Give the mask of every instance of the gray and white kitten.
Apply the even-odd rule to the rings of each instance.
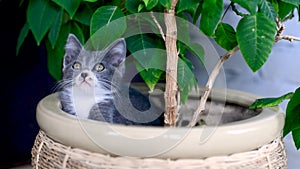
[[[62,80],[59,84],[59,97],[61,102],[62,110],[70,114],[78,116],[80,118],[85,118],[112,123],[131,125],[154,125],[159,126],[164,124],[159,112],[148,111],[151,106],[149,98],[132,88],[120,85],[125,69],[124,63],[126,56],[126,44],[124,39],[119,39],[112,43],[106,48],[100,51],[87,51],[74,34],[69,34],[65,48],[65,55],[63,61]],[[126,102],[126,98],[129,98],[130,103]]]

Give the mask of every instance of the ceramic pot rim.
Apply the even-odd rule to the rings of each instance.
[[[260,114],[251,118],[215,127],[201,127],[187,128],[183,127],[177,128],[130,126],[118,125],[83,119],[79,120],[74,116],[64,113],[60,108],[60,104],[56,93],[47,96],[40,101],[37,107],[37,120],[40,127],[45,133],[55,140],[69,146],[88,150],[93,152],[114,155],[141,157],[172,158],[201,158],[219,155],[226,155],[239,152],[250,151],[270,142],[280,135],[284,124],[284,115],[279,107],[268,108],[264,109]],[[226,99],[234,103],[241,102],[241,104],[250,104],[259,97],[245,92],[227,89]]]

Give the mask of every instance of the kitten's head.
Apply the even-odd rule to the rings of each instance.
[[[76,37],[75,35],[71,34],[68,37],[67,42],[65,48],[65,55],[63,61],[63,80],[72,80],[72,85],[76,87],[83,88],[92,88],[99,85],[106,88],[108,87],[104,85],[111,85],[112,80],[116,81],[121,79],[124,73],[124,62],[126,55],[126,45],[125,40],[121,38],[112,43],[104,49],[100,51],[92,51],[86,50]]]

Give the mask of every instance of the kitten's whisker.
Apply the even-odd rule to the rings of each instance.
[[[119,91],[119,87],[121,87],[117,84],[115,83],[111,83],[113,82],[106,79],[100,79],[102,80],[98,80],[98,83],[102,85],[102,87],[107,88],[105,89],[110,90],[115,97],[122,98],[123,96],[122,97]]]
[[[70,86],[68,85],[72,84],[73,80],[71,79],[66,79],[58,81],[52,89],[53,92],[56,92],[64,88],[65,87]]]
[[[99,83],[105,87],[106,88],[112,90],[110,89],[114,89],[114,90],[120,87],[119,86],[119,85],[116,84],[111,82],[111,81],[104,79],[100,79],[102,80],[98,80],[98,84]]]

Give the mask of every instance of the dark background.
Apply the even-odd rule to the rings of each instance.
[[[22,47],[18,56],[16,56],[16,46],[19,33],[25,22],[26,13],[25,12],[25,5],[20,7],[18,0],[0,0],[0,17],[1,21],[0,32],[0,44],[1,49],[0,58],[0,69],[1,67],[0,75],[1,81],[0,90],[0,104],[1,108],[0,115],[0,150],[1,154],[0,161],[0,168],[8,168],[30,162],[31,154],[31,148],[33,145],[35,137],[39,129],[36,121],[35,114],[36,106],[41,99],[52,92],[55,81],[49,74],[47,70],[47,60],[43,46],[38,47],[35,42],[31,33],[29,35],[26,39]],[[26,0],[23,2],[27,4]]]
[[[30,31],[21,48],[18,56],[16,56],[16,47],[19,34],[26,20],[26,6],[29,0],[24,0],[24,3],[21,7],[19,4],[21,0],[0,0],[0,18],[1,22],[0,31],[0,77],[1,81],[0,90],[0,150],[1,154],[0,161],[0,169],[4,169],[26,164],[30,164],[31,156],[31,149],[34,143],[35,138],[39,130],[39,127],[36,120],[36,107],[39,101],[44,97],[53,92],[56,82],[49,74],[47,68],[47,58],[45,48],[42,43],[38,47]],[[133,81],[141,81],[139,76]]]

